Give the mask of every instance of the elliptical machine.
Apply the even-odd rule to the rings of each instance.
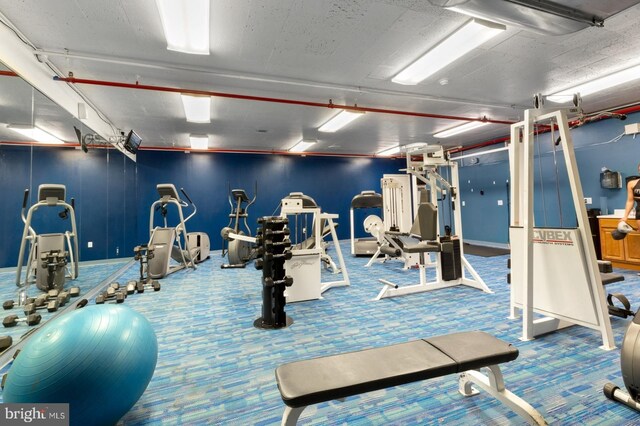
[[[251,230],[247,223],[248,213],[248,208],[255,202],[257,195],[257,184],[254,190],[254,196],[251,200],[244,189],[230,189],[228,199],[231,209],[229,215],[229,224],[221,230],[222,244],[222,257],[227,256],[229,263],[221,265],[221,269],[234,268],[244,268],[255,256],[256,252],[256,248],[251,235]],[[247,232],[245,233],[241,228],[241,220]]]
[[[66,193],[66,185],[54,184],[43,184],[38,187],[38,201],[29,208],[25,216],[29,194],[29,189],[25,189],[22,207],[21,216],[24,226],[16,273],[16,285],[21,288],[19,299],[22,300],[27,294],[29,285],[35,283],[41,291],[57,290],[61,291],[67,278],[72,280],[78,277],[78,248],[76,224],[73,198],[70,205],[65,201]],[[70,218],[71,230],[67,230],[62,233],[37,234],[32,226],[32,222],[35,212],[44,207],[63,207],[58,216],[63,220]],[[22,276],[22,272],[25,250],[28,242],[29,247],[24,278]]]
[[[146,247],[154,247],[154,257],[148,259],[147,268],[148,277],[152,279],[159,279],[179,270],[186,268],[196,269],[196,264],[205,260],[209,257],[210,249],[210,243],[208,235],[202,232],[188,233],[186,229],[186,222],[196,214],[197,208],[186,192],[181,188],[182,193],[187,201],[182,200],[173,184],[157,184],[157,190],[161,197],[150,206],[150,220],[149,225],[150,239]],[[169,205],[176,206],[179,221],[176,226],[169,228],[167,218]],[[154,226],[154,213],[159,210],[163,218],[163,226]],[[190,206],[194,209],[185,219],[182,208]],[[171,258],[178,263],[171,265]]]
[[[624,404],[637,411],[640,411],[640,310],[638,310],[626,330],[621,349],[621,353],[620,360],[622,376],[627,392],[625,392],[614,384],[609,382],[604,385],[603,391],[606,397],[617,402]]]

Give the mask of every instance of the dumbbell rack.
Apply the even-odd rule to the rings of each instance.
[[[293,319],[287,316],[284,309],[286,304],[286,300],[284,295],[285,287],[293,285],[293,279],[285,274],[284,264],[286,259],[291,258],[289,231],[286,227],[288,219],[284,218],[267,216],[257,220],[260,225],[256,238],[257,248],[259,256],[255,263],[256,269],[262,270],[262,300],[262,316],[254,321],[254,327],[265,329],[277,329],[287,327],[293,323]]]

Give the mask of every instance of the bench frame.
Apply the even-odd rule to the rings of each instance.
[[[465,396],[473,396],[480,392],[472,386],[474,385],[490,394],[503,404],[507,406],[531,425],[547,425],[547,423],[541,414],[532,406],[524,400],[506,389],[503,376],[501,371],[499,365],[495,364],[484,367],[488,370],[486,375],[479,370],[469,370],[464,372],[459,375],[459,392]],[[302,413],[307,406],[295,407],[286,406],[282,419],[281,426],[295,426]],[[339,401],[344,401],[344,399],[339,399]]]

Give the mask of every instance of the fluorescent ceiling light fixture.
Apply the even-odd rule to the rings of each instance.
[[[415,85],[458,59],[500,33],[507,28],[503,25],[479,19],[472,19],[448,37],[442,41],[413,63],[395,76],[391,81],[395,83],[407,85]]]
[[[323,132],[335,132],[339,130],[347,125],[356,119],[363,116],[365,112],[343,110],[341,112],[334,116],[328,121],[319,128],[318,131]]]
[[[208,145],[209,139],[207,135],[195,135],[191,134],[189,137],[191,148],[195,150],[206,150],[208,149]]]
[[[198,96],[181,94],[181,98],[187,122],[198,123],[210,123],[211,101],[209,96]]]
[[[31,139],[42,143],[53,144],[64,144],[64,142],[58,138],[47,132],[39,128],[28,125],[8,125],[7,128],[14,131],[19,133]]]
[[[210,0],[156,0],[157,8],[160,14],[165,37],[167,42],[167,49],[190,54],[209,55],[210,26],[209,24],[210,14],[209,10]]]
[[[396,147],[389,148],[379,152],[375,155],[380,156],[392,156],[399,153],[400,151],[400,146],[394,146]]]
[[[317,143],[317,141],[313,140],[301,140],[295,145],[291,148],[290,147],[289,152],[303,152],[307,150],[309,148]]]
[[[446,138],[475,129],[488,124],[490,124],[486,122],[476,121],[472,121],[440,132],[433,135],[436,138]]]
[[[573,98],[574,94],[579,93],[581,98],[596,93],[600,91],[620,85],[640,78],[640,65],[636,65],[636,66],[604,76],[594,80],[555,93],[546,97],[547,100],[558,103],[570,102]]]

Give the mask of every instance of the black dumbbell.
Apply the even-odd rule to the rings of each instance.
[[[126,295],[122,292],[118,292],[110,293],[107,291],[96,297],[95,302],[97,304],[103,304],[108,301],[110,300],[114,300],[117,304],[123,303],[126,297]]]
[[[41,295],[36,298],[37,304],[38,307],[42,306],[46,303],[56,300],[58,301],[60,307],[65,305],[70,299],[70,294],[66,291],[50,290],[45,294]]]
[[[64,306],[70,299],[70,295],[68,292],[64,291],[59,294],[57,299],[60,307]]]
[[[114,287],[110,286],[102,293],[105,295],[111,297],[117,294],[118,293],[122,293],[126,299],[127,295],[126,292],[122,291],[120,290],[122,289],[117,289]]]
[[[151,282],[150,283],[138,282],[136,284],[136,291],[139,293],[144,293],[145,287],[149,286],[155,291],[160,291],[161,287],[160,282],[156,280],[151,280]]]
[[[3,303],[3,309],[5,310],[9,310],[16,306],[16,302],[13,300],[8,300]],[[30,297],[25,299],[25,304],[34,303],[35,299]]]
[[[268,251],[276,247],[284,247],[285,249],[291,247],[291,241],[287,239],[279,242],[275,242],[271,240],[265,240],[264,243],[264,249]]]
[[[285,228],[281,230],[279,230],[267,229],[264,233],[265,236],[268,237],[274,235],[283,235],[287,236],[290,235],[290,230],[289,228]]]
[[[291,251],[285,251],[287,252],[281,254],[265,253],[264,255],[264,259],[265,261],[269,261],[275,259],[283,258],[287,260],[291,259],[293,255]]]
[[[255,261],[254,265],[256,270],[262,270],[263,268],[264,262],[262,258],[257,258]]]
[[[288,287],[292,285],[293,283],[293,278],[289,276],[285,276],[284,279],[280,280],[274,280],[270,277],[264,278],[264,285],[267,287],[272,287],[276,285],[281,285],[283,284]]]
[[[7,349],[12,346],[12,337],[10,336],[4,336],[0,337],[0,353],[4,352]]]
[[[88,300],[86,299],[81,299],[77,304],[75,309],[79,309],[82,308],[88,304]]]
[[[260,224],[263,224],[263,229],[266,225],[267,228],[280,225],[284,225],[288,224],[288,219],[286,218],[274,217],[261,217],[256,221]]]
[[[45,309],[49,312],[54,312],[58,310],[59,304],[58,298],[50,301],[45,305],[40,306],[36,306],[35,303],[32,303],[24,306],[24,311],[25,315],[29,315],[34,313],[38,310]]]
[[[119,290],[126,293],[128,295],[134,294],[136,290],[137,282],[138,281],[133,280],[129,280],[131,281],[128,281],[125,287],[120,287],[119,283],[115,282],[116,283],[111,283],[110,286],[116,290]]]
[[[37,307],[41,307],[45,305],[49,301],[48,296],[47,294],[41,294],[35,298],[31,303],[35,305]],[[27,304],[29,303],[25,303],[25,307]]]
[[[30,326],[36,325],[40,323],[41,319],[41,314],[31,314],[24,318],[21,318],[16,315],[11,315],[4,318],[3,323],[3,327],[15,327],[18,323],[23,322]]]

